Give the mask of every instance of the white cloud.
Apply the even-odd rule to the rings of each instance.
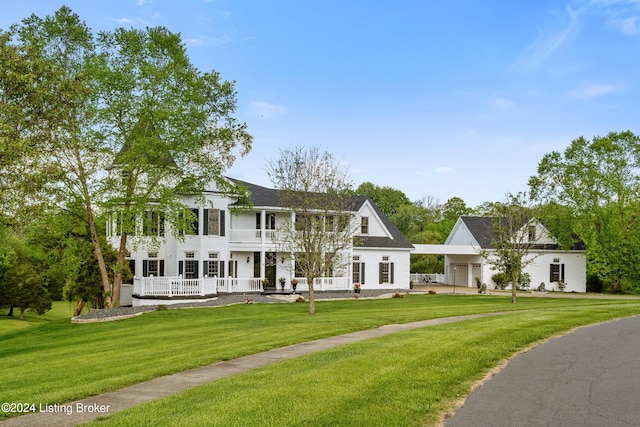
[[[249,106],[250,112],[254,115],[262,118],[271,119],[279,117],[286,114],[287,110],[286,106],[271,103],[263,101],[252,101]]]
[[[454,172],[454,169],[448,166],[440,166],[433,169],[424,170],[418,171],[417,170],[416,175],[425,177],[429,177],[434,175],[438,175],[447,174]]]
[[[572,98],[582,99],[587,99],[607,95],[618,90],[619,88],[612,84],[606,84],[585,83],[580,87],[569,93]]]
[[[225,35],[220,37],[212,37],[190,38],[183,40],[187,46],[197,47],[206,46],[214,46],[218,47],[232,42],[234,40],[230,37]]]
[[[453,172],[453,169],[447,166],[441,166],[437,168],[436,167],[435,172],[437,174],[445,174]]]
[[[536,70],[545,63],[546,60],[557,50],[577,31],[579,22],[577,13],[568,5],[566,5],[566,14],[561,18],[564,22],[568,17],[568,23],[554,24],[550,27],[539,31],[538,37],[526,48],[517,60],[512,66],[512,68],[526,72],[531,72]]]
[[[120,24],[131,24],[135,23],[135,21],[131,19],[127,18],[121,18],[117,19],[113,19],[113,21],[117,22]]]
[[[618,30],[622,33],[628,35],[635,35],[640,33],[640,16],[633,16],[632,17],[622,18],[613,19],[609,21],[610,26]]]

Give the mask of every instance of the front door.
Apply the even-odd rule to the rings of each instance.
[[[265,276],[269,281],[268,289],[275,289],[277,284],[276,281],[276,262],[277,260],[275,252],[265,252]]]

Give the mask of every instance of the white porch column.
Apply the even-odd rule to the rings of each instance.
[[[473,287],[473,286],[475,282],[473,276],[473,265],[472,263],[468,263],[467,266],[468,270],[467,287]]]

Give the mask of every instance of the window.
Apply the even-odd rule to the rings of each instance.
[[[184,278],[187,279],[194,279],[198,277],[197,265],[197,261],[193,260],[185,260],[184,269]]]
[[[189,235],[199,235],[199,209],[195,208],[194,209],[190,209],[191,213],[191,218],[185,218],[184,230],[184,234]]]
[[[359,257],[354,256],[354,261],[352,265],[352,282],[354,283],[365,284],[365,263],[361,263],[357,261],[359,261]]]
[[[160,276],[164,276],[164,260],[154,259],[147,259],[143,261],[143,277],[148,277],[152,275],[155,277]],[[157,256],[157,252],[155,255]]]
[[[534,242],[537,240],[536,233],[536,226],[534,225],[530,225],[528,228],[528,241],[530,242]]]
[[[218,277],[219,275],[219,265],[217,261],[210,261],[206,263],[207,265],[205,272],[209,277]]]
[[[560,282],[560,281],[564,282],[565,280],[565,266],[564,264],[556,263],[552,263],[554,264],[550,264],[550,282]]]
[[[195,257],[195,253],[193,252],[185,252],[185,258],[190,259],[196,258]]]
[[[361,234],[368,234],[369,230],[369,218],[367,217],[362,217],[361,220]]]
[[[164,216],[160,213],[156,211],[146,211],[145,216],[143,222],[143,235],[148,236],[164,236]]]
[[[156,252],[148,252],[148,258],[156,258],[158,257],[158,253]]]
[[[204,224],[203,235],[225,236],[225,211],[217,209],[206,209],[203,211],[204,219]]]
[[[388,262],[381,262],[379,265],[379,284],[394,284],[394,263]]]
[[[122,187],[123,186],[126,187],[129,185],[130,171],[128,170],[121,170],[120,174]]]
[[[266,221],[265,226],[267,230],[275,230],[276,228],[276,222],[275,213],[269,213],[267,214],[266,215]]]

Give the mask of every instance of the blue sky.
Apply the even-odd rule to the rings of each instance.
[[[75,0],[1,0],[0,28],[5,29],[33,13],[44,17],[66,4],[95,31],[126,27],[164,26],[181,34],[194,64],[203,71],[218,70],[226,80],[235,80],[238,97],[237,117],[246,123],[255,139],[253,151],[244,159],[239,159],[227,175],[270,187],[264,164],[277,157],[280,148],[295,145],[318,145],[328,150],[348,168],[356,186],[365,181],[402,190],[414,201],[428,196],[443,202],[456,195],[473,207],[487,201],[503,201],[506,192],[522,191],[545,153],[566,148],[573,139],[627,130],[639,133],[640,100],[640,0],[513,1],[509,0],[399,0],[394,2],[375,0],[181,0],[121,0],[99,1]]]

